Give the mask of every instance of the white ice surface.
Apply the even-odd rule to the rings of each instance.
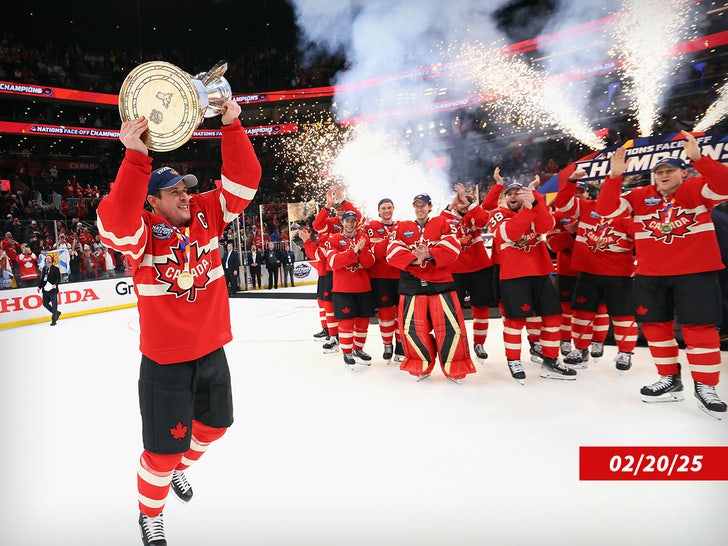
[[[621,377],[614,368],[615,347],[571,382],[540,379],[538,365],[527,362],[525,387],[511,379],[505,363],[500,319],[492,319],[486,349],[491,357],[459,385],[447,381],[437,367],[431,379],[418,383],[394,364],[383,364],[379,331],[372,325],[366,349],[374,358],[373,366],[346,370],[339,353],[324,356],[311,335],[320,328],[315,300],[232,299],[234,341],[225,347],[233,377],[236,424],[187,472],[195,497],[187,506],[170,498],[164,514],[169,545],[370,545],[599,544],[722,545],[728,541],[728,481],[579,481],[579,446],[728,446],[728,420],[716,421],[697,409],[689,376],[685,371],[686,399],[681,403],[643,404],[638,389],[658,378],[646,348],[637,348],[633,369]],[[62,320],[52,329],[46,323],[0,332],[3,448],[0,545],[141,544],[137,525],[136,466],[142,448],[137,397],[138,323],[136,308]],[[725,401],[728,391],[721,383],[717,390]]]

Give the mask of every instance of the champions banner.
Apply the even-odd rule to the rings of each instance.
[[[637,138],[627,141],[624,145],[627,151],[627,159],[631,159],[624,175],[626,179],[631,176],[648,174],[656,162],[665,157],[679,157],[685,161],[686,157],[683,147],[684,137],[678,132]],[[609,172],[611,155],[621,144],[616,144],[592,153],[567,166],[537,189],[539,193],[548,194],[557,192],[559,188],[574,171],[580,168],[585,170],[587,174],[582,180],[603,180]],[[692,133],[696,138],[702,154],[724,163],[728,163],[728,135],[711,133]]]
[[[677,157],[687,160],[683,147],[684,139],[680,132],[633,139],[623,144],[627,152],[628,166],[624,176],[648,174],[657,161],[666,157]],[[698,133],[693,133],[700,147],[702,154],[724,163],[728,163],[728,135],[724,134]],[[593,157],[576,161],[576,168],[584,169],[587,173],[585,180],[603,179],[608,173],[611,154],[621,145],[614,145],[604,149]]]
[[[119,138],[119,130],[70,126],[63,125],[61,126],[37,123],[5,122],[0,121],[0,133],[32,135],[37,136],[60,136],[70,138],[86,138],[114,140]],[[260,136],[274,136],[293,133],[297,132],[298,123],[286,123],[253,127],[245,127],[246,134],[251,137]],[[198,139],[221,138],[221,130],[209,130],[203,129],[193,132],[192,139]]]

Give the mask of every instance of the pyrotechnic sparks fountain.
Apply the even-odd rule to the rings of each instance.
[[[728,115],[728,81],[720,89],[718,92],[718,97],[714,103],[709,106],[704,115],[695,126],[693,131],[698,132],[702,132],[706,131],[713,126],[718,123]]]
[[[502,48],[489,48],[479,43],[464,45],[457,57],[468,61],[465,66],[466,75],[474,82],[479,93],[484,96],[497,98],[497,100],[487,103],[491,115],[500,122],[513,123],[532,130],[548,127],[554,127],[573,137],[592,149],[600,149],[604,147],[604,142],[596,136],[585,118],[567,101],[569,84],[539,73],[519,57],[507,55]]]
[[[695,27],[690,22],[690,11],[691,3],[683,0],[625,0],[622,9],[617,15],[616,23],[613,28],[613,38],[618,55],[623,59],[623,73],[631,108],[635,115],[640,136],[647,136],[651,134],[658,116],[660,103],[664,98],[664,92],[670,78],[679,65],[679,58],[674,57],[674,45],[695,35]]]

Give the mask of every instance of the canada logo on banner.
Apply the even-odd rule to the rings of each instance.
[[[623,144],[627,151],[628,166],[624,176],[642,175],[650,173],[652,167],[661,159],[668,157],[677,157],[687,160],[683,147],[684,139],[680,132],[631,139]],[[609,172],[611,155],[622,144],[616,144],[599,151],[594,152],[568,165],[545,183],[538,188],[538,192],[544,194],[556,192],[566,180],[577,168],[585,170],[587,174],[582,180],[603,180]],[[728,135],[693,132],[702,154],[723,163],[728,163]]]

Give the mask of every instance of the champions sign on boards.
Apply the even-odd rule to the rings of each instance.
[[[624,145],[629,163],[625,176],[648,173],[657,161],[666,157],[677,157],[687,160],[683,147],[684,137],[678,132],[634,139],[627,141]],[[724,163],[728,163],[728,135],[722,134],[694,133],[702,154]],[[608,174],[611,155],[620,145],[614,145],[604,149],[593,157],[585,161],[581,160],[576,162],[576,167],[586,170],[586,180],[602,179]]]

